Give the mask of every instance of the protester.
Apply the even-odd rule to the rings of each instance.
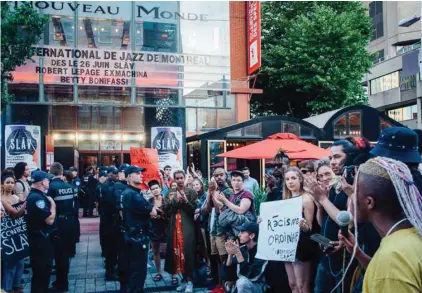
[[[71,184],[63,182],[63,167],[61,163],[55,162],[50,166],[50,173],[54,176],[47,192],[47,196],[52,198],[56,205],[56,222],[58,230],[58,233],[54,242],[54,255],[56,270],[56,283],[51,290],[57,292],[63,292],[68,291],[69,287],[68,279],[69,267],[69,260],[72,254],[75,236],[75,229],[74,208],[73,204],[75,195],[73,186]]]
[[[56,214],[56,205],[53,199],[46,195],[49,185],[49,176],[46,172],[36,171],[32,173],[32,184],[30,192],[27,198],[26,215],[27,230],[31,265],[32,265],[31,293],[45,293],[49,291],[50,274],[52,266],[54,249],[53,248],[53,236],[57,230],[57,226],[55,222]]]
[[[126,243],[125,247],[127,251],[127,257],[129,278],[128,289],[129,292],[144,292],[144,286],[147,274],[147,268],[149,241],[150,216],[157,216],[157,210],[154,206],[145,200],[141,195],[141,191],[138,187],[143,181],[142,173],[145,169],[134,166],[126,168],[125,173],[127,178],[128,186],[122,193],[122,209]]]
[[[186,175],[185,182],[185,186],[191,189],[193,189],[193,181],[194,177],[189,171],[189,167],[188,167],[185,174]]]
[[[168,187],[166,183],[165,185],[164,176],[164,171],[160,169],[159,172],[160,182],[160,186],[164,195],[166,195],[168,193],[169,187],[169,185]]]
[[[304,191],[304,175],[298,167],[291,167],[286,170],[284,177],[283,194],[283,199],[289,199],[297,197],[302,197],[302,218],[299,223],[300,233],[295,262],[291,263],[286,262],[285,265],[288,276],[290,287],[293,293],[308,293],[313,291],[310,288],[312,272],[312,261],[315,260],[318,255],[318,245],[309,238],[311,234],[318,232],[316,220],[316,208],[312,197]]]
[[[170,189],[176,189],[177,187],[177,183],[174,181],[173,181],[170,186]]]
[[[201,252],[203,258],[206,258],[208,266],[210,266],[210,261],[208,255],[210,254],[209,227],[209,215],[201,215],[200,211],[206,203],[207,193],[204,189],[204,183],[198,178],[193,179],[193,189],[196,193],[199,201],[195,213],[194,219],[199,222],[201,232],[200,234],[202,238],[202,242],[204,243],[204,251]]]
[[[30,175],[30,170],[28,165],[24,162],[20,162],[15,165],[14,170],[14,174],[16,179],[16,183],[14,189],[14,194],[19,197],[20,201],[25,201],[30,191],[30,187],[28,183],[28,179]]]
[[[259,226],[255,223],[245,223],[240,227],[239,240],[228,240],[225,245],[228,254],[227,265],[228,267],[237,266],[237,272],[238,279],[235,285],[235,292],[242,293],[260,293],[264,292],[265,285],[264,276],[264,272],[268,261],[263,260],[256,258],[258,237],[259,233]]]
[[[254,192],[259,189],[259,185],[256,179],[250,177],[250,170],[248,167],[244,167],[242,170],[244,177],[244,189],[254,195]]]
[[[2,259],[2,273],[1,288],[6,291],[15,293],[22,292],[21,278],[23,274],[24,268],[24,259],[20,259],[14,261]],[[13,206],[22,202],[18,198],[13,192],[15,183],[15,179],[12,173],[4,172],[1,178],[1,183],[3,188],[1,196],[1,200],[2,206],[7,214],[14,218],[22,217],[25,211],[26,204],[24,202],[17,211]]]
[[[306,160],[301,162],[300,163],[299,161],[298,166],[303,175],[308,176],[314,176],[316,175],[315,170],[314,163],[315,165],[315,160]]]
[[[379,157],[371,160],[361,166],[359,170],[356,187],[356,212],[357,221],[361,222],[370,221],[383,239],[380,247],[369,264],[365,276],[363,292],[367,293],[388,292],[422,292],[422,197],[414,183],[410,171],[406,165],[401,162],[386,158]]]
[[[210,233],[211,255],[210,257],[211,261],[213,276],[214,280],[219,284],[212,292],[217,293],[226,290],[220,285],[224,285],[223,281],[226,277],[223,272],[227,259],[227,252],[225,248],[225,230],[219,225],[218,220],[220,213],[220,208],[223,204],[216,198],[221,192],[227,199],[233,194],[233,190],[227,185],[227,175],[225,170],[221,168],[217,168],[214,172],[212,181],[210,179],[206,205],[201,210],[201,215],[207,215],[211,214],[209,219],[210,223]],[[223,266],[219,268],[219,262]]]
[[[168,231],[169,219],[163,212],[152,217],[151,224],[152,222],[151,229],[152,233],[151,240],[151,246],[153,254],[153,257],[157,272],[153,279],[155,282],[160,281],[163,279],[161,267],[161,263],[160,250],[161,243],[165,243],[167,239]],[[155,208],[161,210],[164,203],[164,197],[162,194],[162,190],[158,181],[152,179],[148,184],[153,196],[149,201]]]
[[[183,283],[177,289],[178,292],[184,292],[189,293],[193,292],[193,285],[192,281],[196,258],[196,241],[194,215],[197,204],[197,194],[191,189],[185,187],[185,173],[182,171],[175,171],[173,177],[177,185],[177,189],[171,189],[165,200],[165,204],[163,207],[164,212],[170,215],[169,235],[166,252],[165,272],[172,274],[172,284],[178,283],[177,274],[182,274],[184,279],[188,283]]]
[[[310,176],[305,178],[305,190],[312,195],[315,200],[318,204],[318,209],[317,214],[318,222],[321,226],[321,234],[332,241],[338,241],[338,225],[336,221],[337,214],[342,210],[347,210],[348,195],[342,190],[337,190],[334,186],[327,191],[326,187],[320,186],[315,178]],[[336,251],[333,251],[328,255],[323,254],[317,269],[317,273],[315,281],[315,293],[323,293],[331,291],[343,277],[343,254],[340,249]],[[329,159],[331,168],[335,175],[339,176],[343,175],[345,166],[353,166],[353,161],[360,150],[348,140],[340,140],[333,143],[330,149]],[[344,280],[344,287],[347,293],[350,289],[352,274],[352,269]],[[341,292],[341,286],[338,286],[338,292]],[[323,172],[320,168],[317,172]]]
[[[167,185],[168,188],[172,188],[171,186],[174,181],[172,177],[171,178],[172,168],[170,165],[166,165],[164,168],[164,184]]]

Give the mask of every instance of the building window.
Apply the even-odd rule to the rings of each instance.
[[[352,112],[348,114],[349,118],[349,135],[356,137],[360,137],[361,135],[361,113],[359,112]]]
[[[373,95],[377,93],[389,90],[395,88],[399,87],[400,80],[400,76],[399,71],[394,72],[374,79],[370,81],[370,94]]]
[[[405,46],[396,46],[397,54],[398,55],[400,55],[414,50],[421,47],[421,43],[419,42],[414,44]]]
[[[369,4],[369,14],[371,18],[372,22],[373,35],[371,37],[371,41],[376,40],[382,37],[383,37],[383,2],[381,1],[374,1]]]
[[[376,52],[375,53],[373,59],[373,64],[377,64],[384,61],[384,50],[380,50]]]
[[[404,121],[417,119],[417,105],[411,105],[409,106],[404,107],[388,110],[388,112],[387,112],[389,117],[397,121]]]
[[[334,122],[334,137],[338,138],[345,137],[347,133],[346,132],[346,115],[343,115]]]

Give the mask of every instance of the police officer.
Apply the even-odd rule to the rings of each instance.
[[[54,243],[54,254],[56,270],[56,282],[52,290],[56,292],[64,292],[68,291],[69,259],[71,255],[75,237],[74,200],[75,193],[72,185],[63,181],[63,167],[61,163],[55,162],[50,166],[50,173],[54,176],[47,194],[49,196],[56,202],[56,221],[58,229],[58,236]]]
[[[45,195],[49,187],[49,174],[41,171],[35,171],[31,173],[32,184],[31,189],[26,201],[26,213],[25,217],[27,225],[27,230],[29,245],[30,260],[32,267],[31,293],[43,293],[48,292],[53,259],[53,247],[52,236],[57,230],[55,223],[56,213],[56,205],[52,198]]]
[[[150,216],[157,216],[157,209],[143,197],[140,190],[137,186],[142,183],[142,173],[145,169],[135,166],[131,166],[126,169],[126,173],[128,184],[128,188],[123,191],[122,196],[123,219],[125,231],[125,237],[127,253],[130,257],[128,261],[129,263],[129,292],[144,292],[144,284],[146,279],[149,242]]]
[[[82,184],[80,179],[78,176],[78,170],[76,167],[72,167],[68,169],[71,173],[73,178],[71,182],[75,189],[76,189],[76,193],[77,195],[74,199],[74,206],[75,226],[75,242],[77,243],[79,242],[80,234],[80,223],[79,218],[80,200],[81,196],[80,196],[82,189]]]
[[[103,235],[102,242],[103,248],[103,252],[105,259],[105,265],[106,269],[105,278],[108,282],[119,279],[115,273],[115,267],[117,264],[117,223],[119,214],[116,206],[116,202],[114,194],[114,190],[118,175],[118,168],[112,166],[107,169],[108,176],[107,180],[101,185],[100,198],[101,213],[100,216],[100,224]]]
[[[86,197],[84,205],[84,217],[93,217],[93,213],[95,198],[95,194],[98,183],[98,180],[95,178],[94,173],[94,168],[91,166],[86,169],[86,175],[84,178],[86,193]]]
[[[125,170],[131,165],[127,164],[122,164],[119,168],[118,176],[119,180],[115,183],[114,194],[116,202],[116,208],[119,212],[118,224],[117,237],[118,263],[118,273],[120,285],[120,292],[124,293],[127,291],[129,267],[128,269],[128,256],[126,252],[124,237],[124,229],[121,204],[121,195],[123,191],[127,188],[127,184]]]

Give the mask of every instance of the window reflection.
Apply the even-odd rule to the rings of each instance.
[[[349,118],[349,135],[357,137],[360,137],[361,135],[361,113],[359,112],[352,112],[348,114]]]
[[[388,116],[393,119],[400,122],[401,121],[405,121],[410,120],[417,119],[417,105],[412,105],[408,106],[394,109],[388,110]]]
[[[345,137],[347,133],[346,132],[346,115],[343,115],[334,122],[334,137]]]

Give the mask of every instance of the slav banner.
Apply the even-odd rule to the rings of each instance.
[[[251,74],[255,71],[261,67],[261,20],[260,1],[247,1],[247,43],[249,51],[248,58],[248,73]]]
[[[130,151],[131,165],[135,165],[142,168],[147,170],[141,174],[143,174],[143,182],[146,183],[154,179],[160,181],[158,166],[158,155],[157,150],[148,148],[132,147],[131,146]]]
[[[40,157],[41,147],[41,131],[40,126],[28,125],[5,125],[5,168],[14,167],[19,162],[26,162],[28,165],[31,171],[41,167],[41,161]]]
[[[170,165],[172,168],[172,170],[176,170],[183,169],[182,156],[182,127],[153,127],[151,130],[152,139],[151,140],[151,147],[157,150],[158,154],[159,164],[159,168],[163,170],[166,165]]]
[[[259,225],[259,233],[257,257],[261,259],[270,260],[291,262],[295,261],[297,246],[300,232],[299,221],[302,217],[302,197],[298,197],[287,200],[283,200],[263,203],[260,206],[260,216],[263,220]]]
[[[25,219],[23,216],[16,218],[10,217],[7,213],[1,221],[1,252],[2,258],[8,262],[12,263],[29,256],[29,245],[26,231],[27,231]],[[22,204],[18,203],[12,206],[18,210]]]

